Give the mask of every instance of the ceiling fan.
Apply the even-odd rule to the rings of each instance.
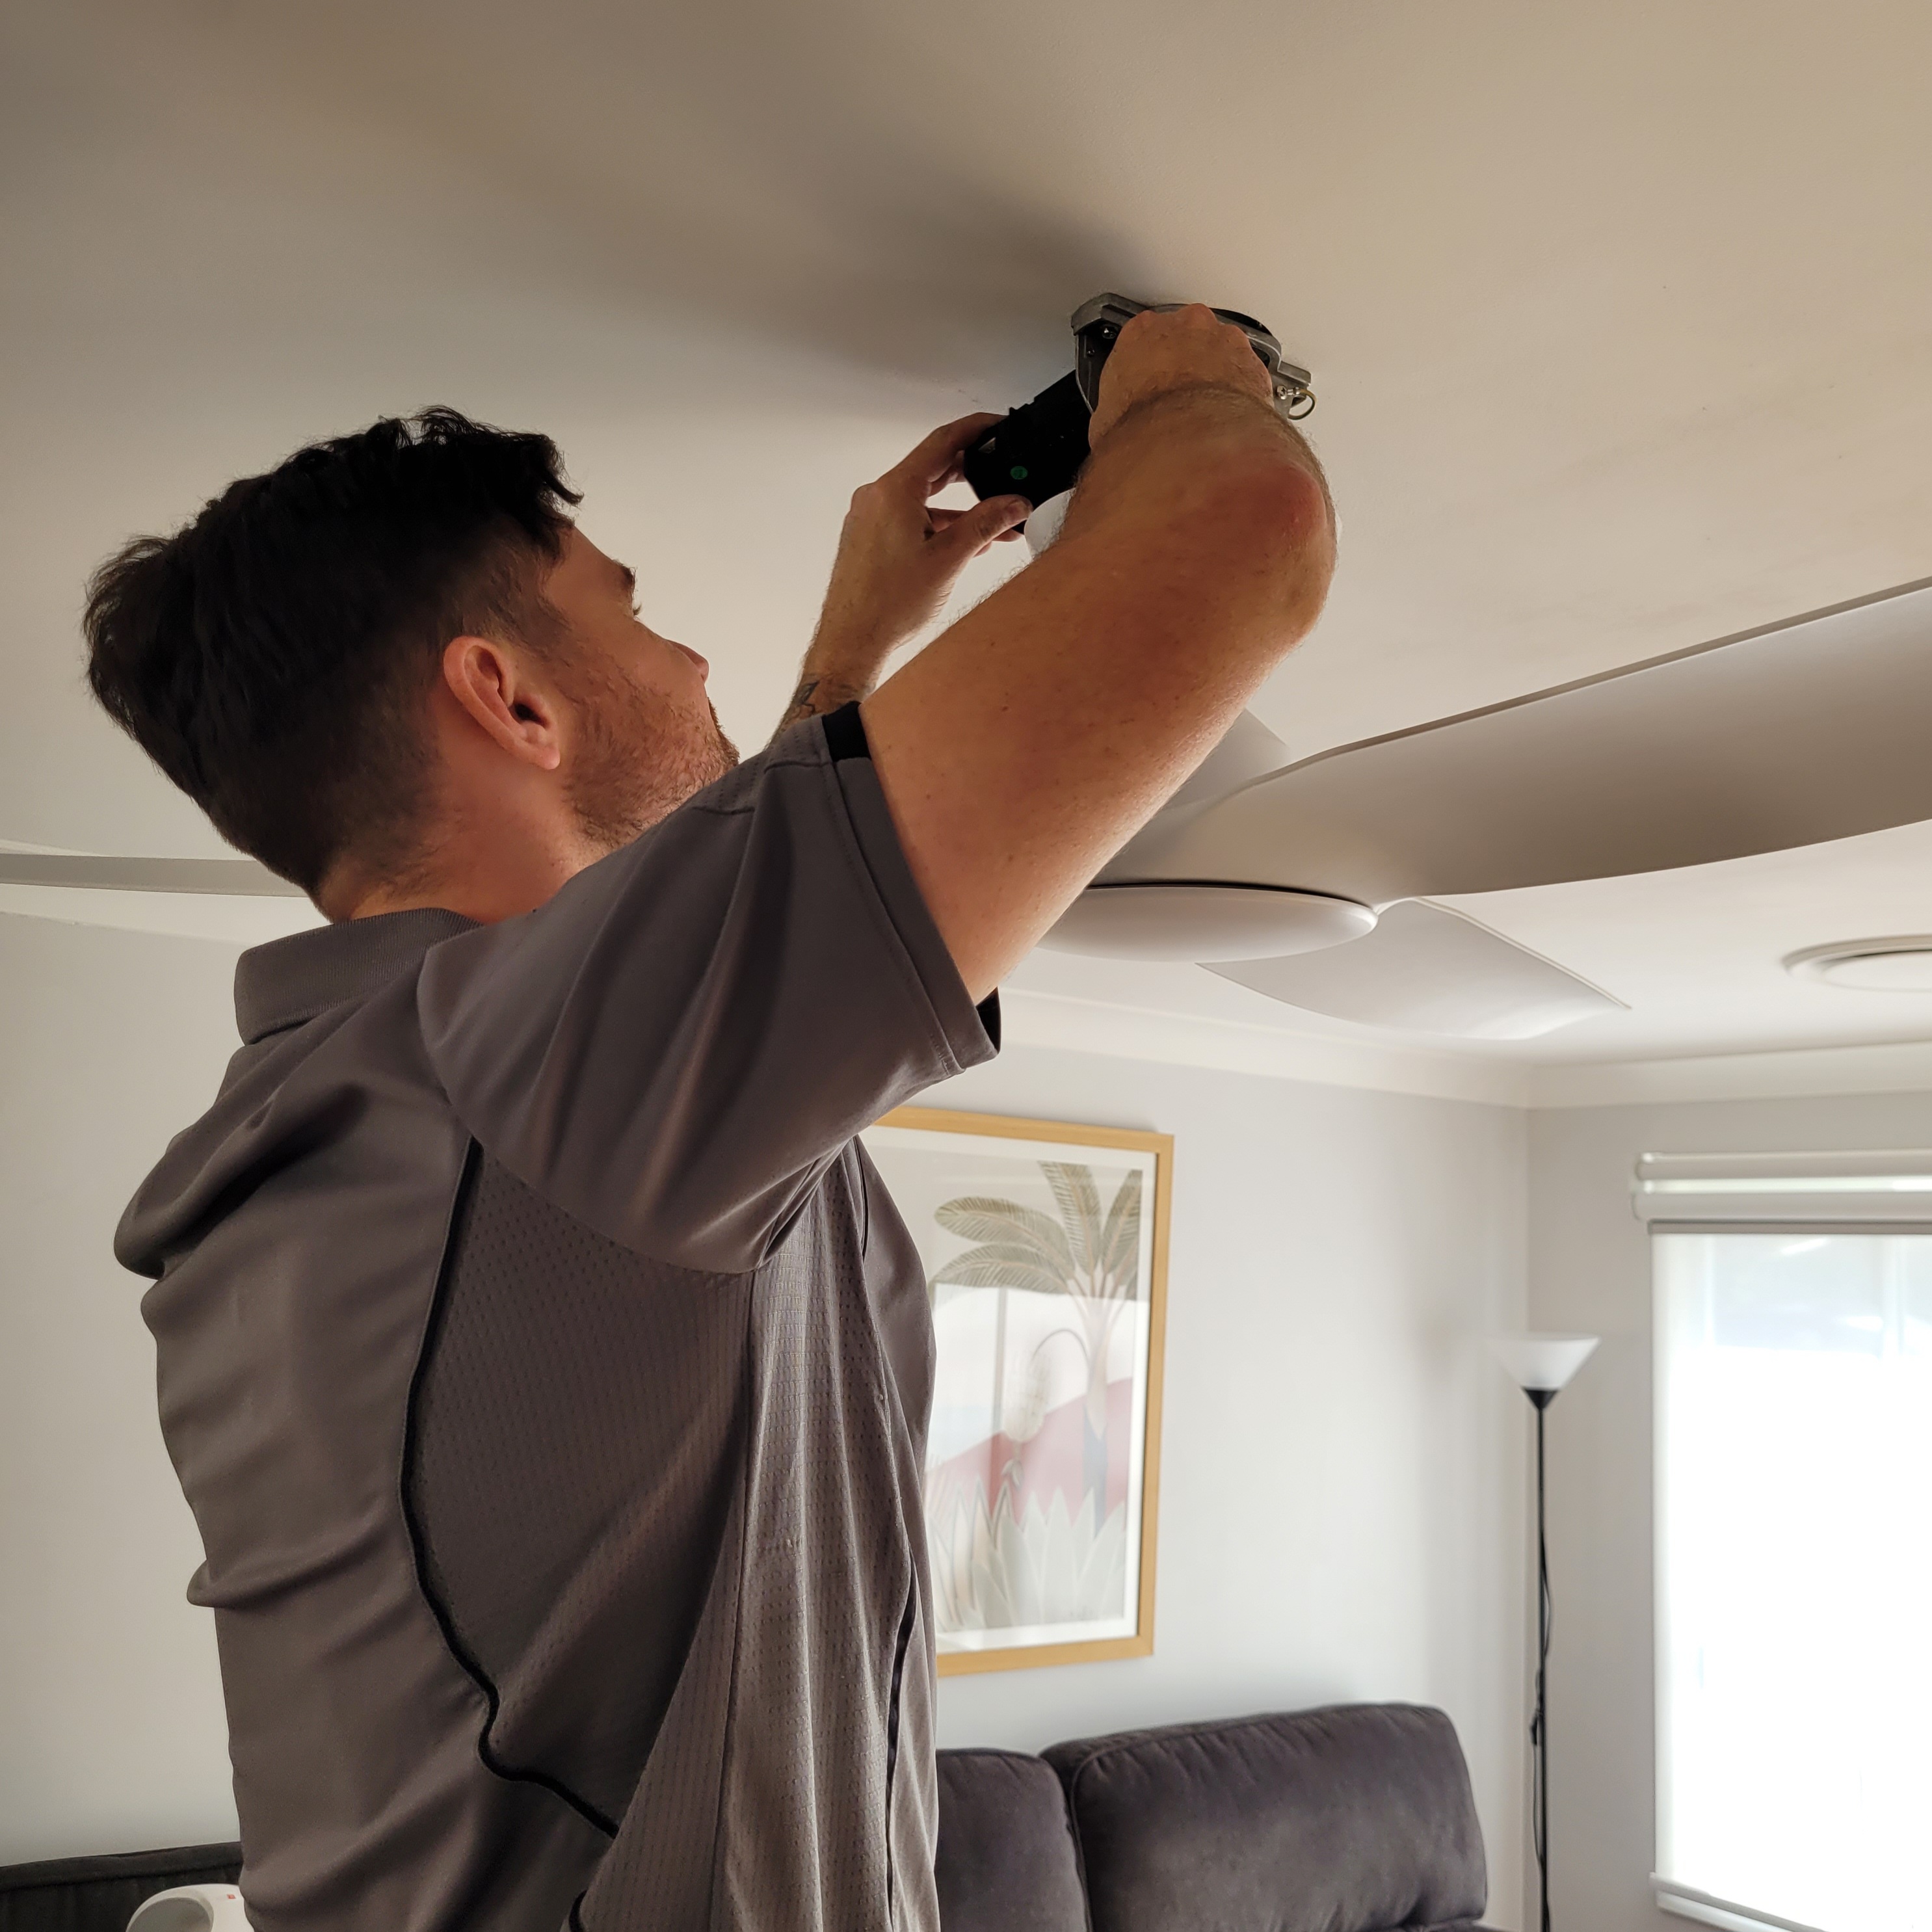
[[[1932,818],[1932,581],[1925,582],[1496,706],[1288,761],[1274,735],[1246,713],[1179,794],[1113,859],[1043,942],[1060,950],[1134,958],[1186,960],[1285,1003],[1349,1020],[1465,1037],[1523,1039],[1617,1008],[1620,1001],[1434,898],[1675,868],[1835,840]]]
[[[1184,959],[1288,1004],[1352,1020],[1467,1037],[1525,1038],[1616,1008],[1621,1002],[1432,898],[1670,869],[1838,839],[1932,818],[1932,583],[1922,583],[1496,706],[1289,761],[1271,733],[1246,713],[1187,784],[1113,860],[1047,936],[1050,948],[1130,958]]]
[[[1932,578],[1592,678],[1293,760],[1273,732],[1245,712],[1175,796],[1119,852],[1046,937],[1049,949],[1126,958],[1187,962],[1289,1005],[1355,1022],[1468,1038],[1524,1039],[1618,1007],[1613,997],[1436,898],[1684,867],[1834,840],[1932,818]],[[992,428],[968,460],[967,477],[981,494],[1027,494],[1038,506],[1025,530],[1036,554],[1056,535],[1084,452],[1085,421],[1112,338],[1142,304],[1103,295],[1076,310],[1076,370]],[[0,850],[0,884],[301,898],[300,890],[251,860],[146,859]],[[1276,339],[1252,318],[1220,311],[1250,334],[1285,416],[1304,415],[1312,399],[1308,373],[1284,362]]]

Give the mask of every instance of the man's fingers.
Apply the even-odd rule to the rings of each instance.
[[[1268,402],[1271,396],[1268,373],[1240,329],[1222,321],[1205,307],[1195,303],[1173,310],[1145,310],[1132,318],[1123,328],[1103,370],[1097,407],[1089,424],[1089,444],[1097,442],[1135,404],[1170,390],[1196,386],[1227,388]]]
[[[1002,418],[997,413],[976,412],[939,427],[923,440],[887,475],[906,483],[922,487],[928,494],[957,478],[964,453],[986,430]]]
[[[1004,496],[988,500],[970,508],[952,513],[950,521],[936,529],[928,541],[930,547],[940,550],[950,558],[962,562],[982,550],[994,541],[1017,529],[1032,512],[1033,505],[1023,496]]]

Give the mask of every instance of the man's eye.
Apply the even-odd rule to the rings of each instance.
[[[634,598],[631,602],[630,613],[634,619],[641,620],[640,603]]]

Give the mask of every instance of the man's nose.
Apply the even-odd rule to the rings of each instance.
[[[707,660],[702,656],[687,646],[678,643],[674,647],[682,652],[694,663],[699,671],[701,678],[708,680],[709,664]]]

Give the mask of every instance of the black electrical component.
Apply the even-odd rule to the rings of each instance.
[[[1088,427],[1091,413],[1074,374],[1070,373],[1006,416],[968,451],[963,461],[965,478],[980,498],[1018,494],[1036,506],[1071,488],[1088,453]]]
[[[1017,494],[1036,506],[1072,488],[1088,452],[1088,424],[1099,394],[1101,372],[1125,322],[1150,307],[1170,310],[1180,304],[1143,303],[1107,292],[1084,303],[1070,318],[1075,339],[1076,369],[1010,413],[967,451],[963,464],[964,478],[980,498]],[[1277,410],[1292,420],[1306,415],[1315,403],[1308,371],[1282,361],[1280,342],[1263,325],[1240,312],[1216,308],[1213,313],[1244,330],[1271,377]]]

